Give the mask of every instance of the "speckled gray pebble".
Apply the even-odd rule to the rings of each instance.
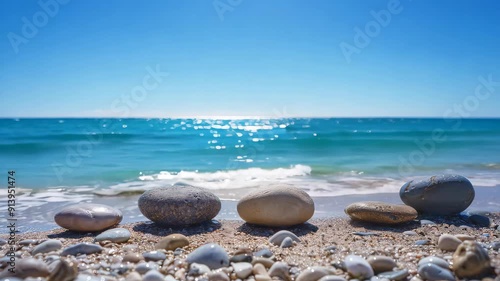
[[[50,239],[50,240],[45,241],[38,245],[34,247],[32,252],[30,253],[33,255],[35,255],[39,253],[46,253],[54,251],[56,251],[62,248],[62,243],[58,240],[54,239]]]
[[[446,280],[451,281],[455,281],[455,277],[453,275],[450,270],[441,267],[435,264],[431,263],[426,263],[428,264],[423,264],[418,267],[418,274],[424,279],[429,281]]]
[[[439,175],[416,181],[412,180],[403,185],[400,190],[400,198],[405,204],[414,208],[419,212],[440,215],[458,214],[467,208],[472,202],[475,196],[474,188],[468,179],[459,175]]]
[[[409,274],[409,273],[408,269],[401,269],[403,270],[390,271],[381,273],[377,275],[377,277],[392,280],[402,280],[406,278]]]
[[[224,249],[220,246],[211,242],[210,244],[206,244],[196,249],[187,256],[186,260],[189,264],[194,263],[198,263],[207,265],[211,269],[216,269],[229,266],[229,259],[228,255]]]
[[[288,248],[293,246],[293,241],[291,237],[285,237],[280,245],[281,248]]]
[[[66,248],[62,251],[61,256],[73,255],[75,256],[79,254],[91,254],[100,252],[104,249],[100,246],[95,244],[85,243],[78,243],[80,244],[73,245]]]
[[[162,252],[158,251],[151,251],[149,252],[145,252],[144,251],[143,256],[146,261],[157,261],[164,260],[166,259],[166,255]]]
[[[289,231],[285,230],[281,230],[270,237],[268,241],[272,244],[277,245],[275,246],[280,246],[284,239],[287,237],[291,238],[293,241],[300,242],[300,239],[293,233]]]
[[[116,243],[121,243],[126,242],[130,239],[131,235],[130,231],[126,229],[122,228],[114,228],[105,231],[97,236],[96,236],[94,241],[97,242],[106,241],[110,241]]]
[[[139,208],[142,214],[153,222],[163,225],[187,225],[198,224],[213,219],[219,212],[221,208],[221,203],[219,198],[211,192],[202,188],[185,185],[175,185],[171,187],[154,189],[147,191],[141,195],[138,201]]]

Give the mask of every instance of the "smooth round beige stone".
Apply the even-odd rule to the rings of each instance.
[[[189,245],[189,242],[187,237],[181,234],[172,234],[162,239],[155,245],[155,249],[159,249],[172,250],[172,251],[178,248],[182,248]]]
[[[350,204],[345,210],[345,213],[352,219],[374,223],[387,224],[397,224],[411,221],[417,217],[418,213],[414,208],[406,205],[399,205],[381,202],[371,201],[365,201],[363,202],[358,202]]]
[[[253,224],[277,227],[280,226],[290,226],[304,223],[310,219],[314,213],[314,203],[311,197],[304,191],[298,188],[288,185],[272,185],[267,187],[256,190],[244,196],[238,203],[237,210],[240,217],[248,223]]]
[[[85,232],[97,232],[111,227],[120,223],[122,219],[122,215],[121,211],[109,206],[101,204],[82,203],[80,204],[72,205],[64,208],[57,213],[55,215],[54,219],[57,224],[62,227],[72,231]]]
[[[390,257],[384,256],[370,256],[367,260],[370,265],[374,271],[375,273],[379,273],[391,271],[397,266],[396,262]]]

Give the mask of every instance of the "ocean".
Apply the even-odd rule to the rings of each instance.
[[[47,219],[47,210],[75,202],[112,200],[122,202],[133,201],[145,190],[182,183],[208,188],[224,200],[236,200],[248,191],[270,183],[280,182],[294,185],[305,190],[313,197],[326,197],[354,194],[396,193],[405,181],[428,175],[456,173],[466,176],[475,186],[497,188],[500,184],[500,119],[426,119],[404,118],[301,118],[255,119],[95,119],[53,118],[49,119],[0,119],[0,171],[4,172],[6,184],[8,171],[15,171],[18,207],[21,216],[29,217],[34,221],[42,222]],[[6,202],[0,202],[0,208],[6,208]]]

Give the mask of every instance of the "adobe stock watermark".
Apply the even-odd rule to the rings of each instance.
[[[29,43],[29,40],[34,38],[38,34],[39,30],[46,26],[49,22],[49,19],[54,17],[59,13],[61,5],[65,5],[71,1],[69,0],[41,0],[37,2],[40,8],[40,9],[31,16],[31,18],[23,17],[21,19],[22,23],[20,35],[16,33],[10,32],[6,35],[15,53],[15,54],[19,54],[19,45]]]
[[[468,117],[479,108],[481,103],[487,100],[496,90],[496,88],[500,87],[500,81],[494,81],[491,73],[486,78],[482,76],[478,77],[478,83],[473,94],[469,95],[463,99],[461,103],[455,104],[444,112],[443,117],[447,123],[453,123],[450,130],[458,130],[462,123],[462,119]],[[438,144],[445,142],[448,138],[446,131],[442,128],[437,128],[432,131],[430,138],[421,140],[417,139],[415,141],[417,148],[410,152],[407,157],[399,156],[399,162],[398,171],[400,176],[412,173],[415,171],[415,167],[422,165],[428,157],[432,156],[436,151]]]
[[[86,140],[82,140],[75,144],[66,146],[67,154],[63,163],[57,162],[52,164],[53,171],[61,183],[64,175],[70,173],[81,165],[85,159],[91,157],[95,147],[104,141],[104,129],[112,131],[120,125],[117,120],[101,119],[97,127],[92,129],[85,130]],[[120,118],[125,118],[129,117],[132,110],[137,108],[148,97],[149,93],[157,88],[160,84],[164,82],[164,78],[169,76],[169,72],[162,72],[158,64],[154,69],[149,66],[145,68],[147,73],[143,78],[141,84],[133,87],[129,93],[125,93],[113,100],[110,106],[111,114]]]
[[[224,21],[224,14],[227,12],[231,12],[244,1],[242,0],[214,0],[212,4],[220,20],[220,21]]]
[[[352,61],[352,54],[360,54],[363,49],[369,46],[372,41],[375,37],[379,36],[383,28],[386,28],[391,22],[394,15],[398,15],[404,10],[399,0],[389,0],[386,10],[385,8],[377,12],[373,10],[369,12],[374,19],[365,24],[363,28],[355,27],[354,30],[353,45],[344,41],[339,44],[339,46],[348,64]]]

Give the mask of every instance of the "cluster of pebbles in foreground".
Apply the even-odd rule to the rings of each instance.
[[[387,280],[452,280],[471,279],[487,281],[500,280],[499,229],[495,223],[489,227],[477,227],[466,223],[458,218],[453,221],[431,223],[427,221],[416,221],[395,227],[363,224],[345,219],[317,220],[285,230],[253,226],[237,221],[212,222],[192,227],[170,229],[158,227],[153,223],[137,223],[122,226],[97,235],[89,233],[84,234],[67,231],[61,229],[42,233],[19,234],[15,256],[16,277],[8,277],[11,257],[5,256],[0,259],[3,280],[105,280],[165,280],[214,281],[247,280],[265,281],[274,280],[298,281]],[[3,255],[8,253],[9,247],[5,240],[0,240]]]

